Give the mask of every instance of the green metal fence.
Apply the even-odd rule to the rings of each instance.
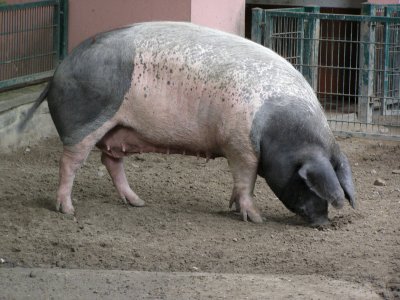
[[[400,5],[379,5],[363,4],[362,15],[321,14],[318,7],[314,7],[268,10],[256,8],[252,12],[252,40],[272,49],[287,59],[303,74],[315,91],[326,113],[329,122],[334,132],[352,135],[369,136],[400,140]]]
[[[47,0],[21,4],[7,5],[0,5],[0,90],[47,78],[52,76],[55,68],[59,62],[67,53],[67,0]]]

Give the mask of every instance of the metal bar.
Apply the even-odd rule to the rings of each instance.
[[[324,73],[324,84],[323,82],[324,89],[323,87],[324,95],[324,108],[327,109],[327,101],[326,97],[327,87],[327,76],[328,72],[326,70]],[[326,41],[324,46],[325,50],[325,54],[324,58],[327,59],[328,59],[328,44]],[[325,34],[328,35],[328,32],[329,22],[325,22]],[[327,60],[325,63],[325,67],[327,64]],[[321,61],[322,59],[322,54],[321,56]],[[320,64],[322,65],[322,60]]]
[[[9,5],[1,5],[0,7],[0,11],[16,11],[20,10],[33,8],[38,7],[47,6],[51,6],[56,4],[60,1],[58,0],[43,0],[41,1],[31,2],[25,3],[21,3]]]
[[[58,3],[54,5],[53,18],[53,24],[54,28],[53,33],[53,48],[56,52],[54,58],[54,66],[58,64],[58,62],[60,55],[60,48],[61,50],[60,43],[60,3]]]
[[[268,11],[268,16],[273,17],[288,17],[297,18],[314,19],[316,18],[322,20],[350,21],[354,21],[363,22],[361,21],[370,22],[380,22],[397,23],[400,21],[400,17],[392,17],[388,18],[383,16],[361,15],[356,15],[326,14],[322,13],[318,14],[318,13],[289,12],[282,12],[271,10],[270,13],[269,10],[265,10]],[[370,5],[369,3],[365,5]]]
[[[375,27],[370,21],[361,22],[360,31],[360,76],[359,87],[360,95],[358,99],[358,117],[362,122],[371,123],[372,119],[373,103],[371,98],[373,94],[374,81],[373,78],[373,73],[375,58]],[[363,4],[362,9],[363,14],[373,15],[376,9],[370,4]]]
[[[384,98],[383,102],[384,106],[384,115],[393,115],[397,114],[399,123],[400,123],[400,41],[399,37],[400,29],[400,24],[392,25],[385,24],[385,54],[386,58],[384,68]],[[385,16],[389,17],[400,16],[400,5],[389,5],[385,7]],[[390,109],[387,108],[390,104]],[[393,98],[397,96],[397,99]]]
[[[341,44],[340,42],[336,42],[337,48],[337,52],[336,50],[337,56],[337,60],[336,64],[338,69],[335,75],[336,75],[336,81],[335,88],[337,93],[340,94],[339,89],[341,74],[341,69],[342,69],[340,65],[341,61],[340,53],[341,49]],[[339,113],[338,107],[339,107],[338,103],[339,101],[339,97],[336,97],[335,100],[336,103],[335,110],[336,113]],[[343,22],[339,22],[337,23],[338,31],[338,35],[340,38],[341,34],[341,23]]]
[[[47,71],[45,72],[22,76],[19,77],[6,80],[0,81],[0,90],[7,88],[11,86],[17,86],[28,83],[42,80],[47,79],[52,77],[54,73],[54,70],[50,70],[52,71]]]
[[[285,6],[283,5],[292,6],[317,6],[326,7],[333,8],[331,7],[344,8],[360,8],[363,0],[341,0],[329,1],[329,4],[324,3],[324,1],[316,0],[246,0],[246,4],[270,5],[280,5]]]
[[[389,85],[389,78],[388,74],[389,68],[390,59],[389,52],[389,45],[390,35],[389,24],[385,22],[384,27],[384,33],[383,31],[384,39],[384,43],[383,48],[384,46],[383,57],[384,57],[383,64],[384,68],[383,73],[383,97],[381,105],[381,113],[384,115],[388,114],[387,113],[387,101]]]
[[[11,46],[9,50],[9,54],[10,56],[12,55],[12,51],[13,49],[17,49],[16,47],[15,38],[12,38],[12,42],[10,44]],[[11,28],[14,32],[15,28],[15,24],[16,22],[15,20],[16,16],[15,14],[11,14]],[[15,66],[11,64],[10,65],[10,74],[12,74],[12,68],[14,67],[15,70]],[[14,35],[13,32],[10,34]]]
[[[272,49],[275,48],[272,44],[273,42],[272,38],[273,34],[273,27],[275,20],[272,18],[267,18],[266,12],[264,12],[262,18],[264,19],[262,19],[264,23],[263,30],[264,37],[264,41],[262,44],[267,47]]]
[[[300,34],[300,38],[297,38],[297,44],[296,42],[297,51],[297,55],[299,58],[297,69],[303,74],[304,61],[305,51],[305,45],[303,44],[307,43],[305,40],[305,20],[297,19],[296,22],[297,28]],[[307,51],[310,51],[310,46],[308,43],[307,47]]]
[[[48,25],[46,26],[41,26],[31,27],[28,31],[33,32],[39,30],[52,28],[55,26],[53,25]],[[19,30],[18,30],[6,32],[0,32],[0,36],[5,35],[7,35],[15,33],[19,33],[28,32],[25,30],[21,30],[23,29]]]
[[[302,57],[301,55],[304,64],[303,68],[302,73],[315,91],[317,89],[318,81],[318,69],[313,66],[318,65],[318,54],[319,44],[318,40],[320,27],[320,22],[318,18],[313,20],[305,20],[304,31],[300,31],[301,34],[303,34],[304,44],[303,42],[304,50]],[[309,12],[318,13],[320,9],[317,7],[306,7],[304,11]]]
[[[283,12],[304,12],[305,10],[305,8],[303,7],[292,7],[290,8],[282,8],[272,9],[268,9],[268,12],[272,11]]]
[[[60,37],[61,41],[60,44],[59,57],[61,60],[65,58],[67,56],[68,52],[68,26],[69,6],[69,1],[67,0],[61,0],[60,3]]]
[[[35,18],[32,12],[28,14],[29,24],[29,25],[27,29],[28,38],[27,45],[27,49],[32,49],[34,45],[35,40],[34,39],[34,31],[32,31],[32,29],[34,26],[34,22]],[[34,65],[32,60],[30,60],[29,63],[29,72],[32,73],[34,68]],[[37,9],[35,8],[33,8],[29,11],[33,12]]]
[[[348,73],[347,73],[345,68],[346,64],[346,59],[348,56],[347,48],[347,44],[345,41],[343,44],[343,53],[344,63],[342,73],[342,95],[341,108],[341,112],[344,112],[346,108],[348,112],[349,111],[349,107],[350,99],[348,96],[346,98],[346,90],[351,87],[350,86],[350,84],[347,88],[345,85],[346,81],[346,74],[348,77]],[[347,34],[348,30],[348,22],[347,22],[345,23],[344,24],[344,40],[348,40]],[[347,108],[346,105],[346,99],[347,101]],[[350,53],[350,57],[351,59],[351,55]],[[348,93],[350,92],[349,90]]]
[[[47,52],[33,55],[22,57],[21,57],[6,61],[0,61],[0,65],[4,64],[8,64],[13,63],[20,62],[28,60],[31,60],[36,58],[45,57],[45,56],[57,54],[57,51],[50,51],[52,52]]]
[[[356,46],[355,61],[356,64],[360,62],[360,56],[361,52],[360,48],[360,44],[359,42]],[[360,64],[356,69],[354,73],[355,77],[356,86],[358,87],[360,83],[360,71],[359,73]],[[358,41],[360,41],[361,37],[360,39],[361,30],[360,28],[361,26],[359,22],[357,22],[356,39]],[[358,90],[357,97],[360,93],[360,91]],[[358,98],[357,99],[358,101]]]
[[[262,40],[263,36],[262,31],[262,26],[264,22],[264,10],[259,8],[256,8],[252,9],[252,25],[251,36],[251,40],[257,43],[262,44]]]

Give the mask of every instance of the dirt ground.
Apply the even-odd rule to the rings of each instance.
[[[17,151],[11,154],[1,154],[0,167],[0,269],[18,266],[46,268],[127,270],[170,272],[198,272],[282,275],[322,275],[333,279],[372,285],[382,298],[391,299],[400,298],[400,185],[400,143],[349,138],[339,139],[342,149],[349,155],[356,184],[358,209],[353,211],[348,204],[340,211],[329,208],[332,224],[324,228],[311,228],[285,208],[269,189],[262,177],[257,180],[255,201],[265,219],[264,224],[254,224],[240,221],[240,217],[227,209],[232,186],[232,179],[226,160],[218,159],[209,161],[177,155],[142,154],[129,157],[125,162],[128,178],[133,188],[146,203],[146,207],[136,208],[124,204],[119,199],[105,169],[101,164],[99,151],[93,151],[76,178],[73,196],[77,216],[71,217],[56,212],[54,202],[58,179],[58,161],[61,151],[61,143],[55,139],[46,140],[39,145]],[[379,177],[381,186],[373,184]]]

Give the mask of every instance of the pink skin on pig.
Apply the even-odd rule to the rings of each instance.
[[[127,154],[151,152],[188,154],[212,158],[222,156],[227,158],[233,175],[234,186],[229,206],[234,204],[245,220],[249,219],[254,222],[262,222],[261,217],[252,200],[259,159],[252,146],[249,134],[253,115],[257,105],[248,105],[239,97],[241,86],[238,82],[228,83],[221,89],[221,81],[206,82],[198,77],[201,72],[195,64],[187,65],[183,57],[168,53],[168,61],[161,61],[161,56],[148,52],[138,52],[134,60],[135,65],[131,86],[120,108],[113,118],[76,145],[65,147],[60,166],[60,184],[57,198],[57,202],[64,213],[74,213],[71,198],[72,184],[76,171],[86,158],[92,148],[95,144],[103,151],[102,162],[106,167],[121,198],[136,206],[141,206],[145,203],[133,192],[127,181],[121,160]],[[150,64],[158,64],[158,68],[149,67]]]

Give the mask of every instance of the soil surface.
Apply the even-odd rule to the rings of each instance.
[[[107,172],[101,164],[99,151],[93,151],[76,178],[73,195],[76,214],[74,218],[55,211],[55,196],[58,183],[58,161],[63,147],[57,139],[45,140],[39,145],[22,149],[11,154],[0,154],[0,271],[13,267],[26,267],[70,269],[94,269],[172,272],[258,274],[278,277],[292,275],[322,276],[351,283],[371,286],[383,298],[394,299],[400,296],[400,143],[347,138],[338,141],[351,162],[356,187],[358,208],[354,211],[348,204],[341,210],[330,209],[331,225],[321,228],[312,228],[286,209],[270,190],[262,177],[257,180],[255,201],[265,220],[261,225],[241,221],[240,216],[229,210],[228,205],[232,187],[232,178],[225,159],[205,160],[179,155],[140,154],[129,157],[124,161],[128,178],[133,188],[146,203],[145,207],[137,208],[126,205],[118,198]]]

